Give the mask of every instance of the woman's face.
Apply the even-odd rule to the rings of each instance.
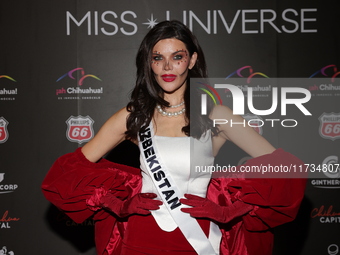
[[[188,70],[192,68],[196,64],[197,54],[196,52],[190,57],[189,53],[184,43],[180,40],[173,38],[160,40],[154,47],[152,54],[151,66],[157,82],[162,89],[167,93],[174,93],[175,91],[182,90],[184,91],[186,84],[186,79],[188,74]]]

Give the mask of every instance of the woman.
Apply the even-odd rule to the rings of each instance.
[[[275,226],[294,219],[303,195],[304,188],[300,181],[233,178],[210,179],[210,173],[201,173],[193,174],[190,170],[190,142],[201,152],[193,160],[196,165],[212,165],[215,156],[226,140],[230,140],[254,158],[246,164],[254,164],[261,163],[274,164],[290,163],[301,164],[294,156],[276,149],[250,127],[232,127],[224,125],[212,129],[210,119],[190,112],[189,95],[190,77],[206,77],[206,68],[203,53],[196,39],[187,27],[177,21],[163,21],[151,29],[142,42],[137,55],[137,80],[129,104],[111,117],[92,140],[74,153],[65,155],[57,160],[42,185],[45,197],[79,223],[92,215],[96,221],[96,242],[98,254],[245,254],[271,254],[273,238],[270,229]],[[141,154],[141,170],[105,161],[101,158],[119,144],[127,139],[139,145]],[[228,107],[217,106],[210,111],[210,118],[242,121],[242,117],[234,116]],[[295,191],[291,196],[282,196],[280,188],[285,187]]]

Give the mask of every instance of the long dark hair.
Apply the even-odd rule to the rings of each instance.
[[[127,122],[126,138],[136,140],[138,132],[145,128],[144,125],[148,125],[151,121],[157,104],[168,108],[169,103],[163,99],[163,91],[158,84],[155,79],[151,66],[152,51],[155,44],[160,40],[172,38],[178,39],[184,43],[191,57],[195,51],[198,55],[196,63],[192,69],[188,71],[187,86],[184,95],[185,109],[186,107],[185,116],[188,124],[181,129],[188,136],[199,138],[205,131],[211,127],[211,123],[210,119],[197,113],[194,119],[197,119],[198,123],[195,126],[195,132],[190,134],[190,78],[203,78],[207,77],[207,70],[204,55],[196,37],[191,32],[184,24],[175,20],[170,21],[164,21],[159,23],[149,31],[143,40],[138,51],[136,59],[137,75],[136,84],[131,94],[131,99],[126,108],[130,113]]]

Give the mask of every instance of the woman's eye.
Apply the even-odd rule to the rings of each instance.
[[[174,60],[180,60],[184,57],[181,55],[175,55],[174,58]]]
[[[163,59],[162,58],[161,56],[153,56],[153,60],[155,61],[159,61]]]

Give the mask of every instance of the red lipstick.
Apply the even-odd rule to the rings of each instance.
[[[173,74],[165,74],[161,76],[164,81],[167,82],[171,82],[175,80],[177,76]]]

